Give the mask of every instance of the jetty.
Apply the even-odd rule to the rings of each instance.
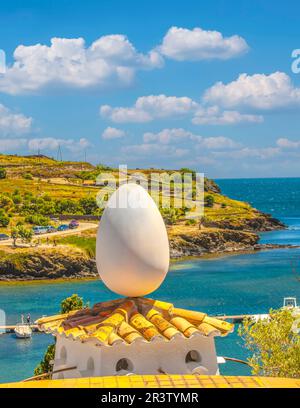
[[[16,325],[3,325],[5,326],[0,326],[0,334],[10,333],[14,333],[14,331],[16,327]],[[39,332],[38,326],[35,324],[30,325],[30,326],[33,332]]]
[[[224,320],[229,321],[234,324],[236,324],[240,323],[245,319],[252,319],[254,320],[265,319],[269,317],[269,314],[243,314],[239,315],[218,315],[213,317],[220,319],[218,320]]]

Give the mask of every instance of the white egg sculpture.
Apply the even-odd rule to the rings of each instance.
[[[111,290],[118,294],[130,297],[137,297],[146,295],[157,289],[163,281],[168,271],[169,265],[169,243],[166,228],[161,215],[154,201],[144,188],[134,183],[121,185],[118,190],[112,194],[102,215],[97,236],[96,257],[98,272],[105,285]]]

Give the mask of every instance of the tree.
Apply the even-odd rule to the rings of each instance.
[[[50,344],[52,345],[49,345],[46,351],[42,360],[41,361],[37,366],[34,371],[34,375],[36,376],[47,373],[51,373],[52,367],[51,361],[54,360],[55,356],[55,344]]]
[[[300,318],[300,314],[296,315],[293,311],[286,309],[270,310],[270,318],[261,320],[255,323],[250,319],[245,319],[239,329],[239,335],[244,339],[246,347],[252,352],[252,356],[248,360],[254,375],[260,375],[276,377],[283,377],[300,378],[300,338],[299,334]]]
[[[84,308],[84,305],[83,298],[79,297],[77,294],[73,294],[73,295],[65,299],[61,302],[61,312],[62,314],[67,313],[73,310],[80,310]]]
[[[89,197],[84,197],[86,198],[81,198],[79,201],[79,203],[82,208],[85,215],[91,215],[95,213],[98,209],[98,206],[95,198]]]
[[[207,207],[213,207],[214,203],[214,201],[215,201],[213,196],[211,195],[207,195],[204,200],[206,208]]]
[[[0,179],[5,179],[7,177],[7,173],[5,169],[1,167],[0,170]]]
[[[19,236],[18,232],[18,228],[13,228],[11,231],[11,237],[13,240],[13,246],[16,247],[16,242]]]
[[[28,229],[21,225],[22,226],[18,226],[18,235],[22,240],[22,241],[26,243],[30,243],[32,239],[33,235],[33,234],[32,230]]]
[[[6,227],[8,226],[10,221],[8,216],[2,211],[0,211],[0,226],[2,227]]]
[[[16,242],[18,238],[22,239],[23,242],[30,243],[32,239],[33,235],[33,233],[30,229],[26,229],[24,226],[20,225],[11,229],[11,237],[13,240],[13,246],[16,247]]]

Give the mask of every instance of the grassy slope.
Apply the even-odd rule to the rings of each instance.
[[[25,157],[0,155],[0,167],[4,167],[7,172],[7,179],[0,180],[0,193],[13,193],[17,188],[22,195],[26,192],[31,192],[38,197],[48,193],[53,199],[67,199],[78,200],[83,197],[95,197],[100,189],[83,185],[83,178],[93,180],[97,174],[97,169],[89,163],[69,162],[59,162],[46,157]],[[212,181],[206,180],[206,188],[205,195],[213,195],[215,203],[212,208],[205,207],[205,218],[210,221],[217,222],[228,222],[234,225],[243,226],[244,221],[264,217],[261,213],[251,207],[249,204],[231,199],[219,193],[217,188]],[[82,234],[79,236],[68,237],[59,239],[59,243],[63,245],[70,245],[81,249],[90,256],[94,254],[95,248],[95,231],[91,234]],[[198,224],[191,226],[185,225],[185,219],[180,219],[176,225],[168,227],[169,236],[172,238],[184,234],[193,236],[200,233]],[[11,227],[18,221],[19,217],[15,216],[11,219],[11,224],[9,228],[1,228],[0,232],[4,232],[9,233]],[[163,172],[172,173],[172,171],[150,169],[142,170],[146,176],[153,172]],[[34,178],[31,180],[24,180],[23,175],[30,172]],[[207,232],[217,229],[208,227],[203,229]],[[138,170],[128,170],[129,174]],[[113,171],[117,178],[118,172]]]

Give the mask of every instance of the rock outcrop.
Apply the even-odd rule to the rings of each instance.
[[[199,233],[189,234],[191,235],[181,234],[176,237],[172,237],[170,241],[170,250],[171,258],[177,258],[189,256],[199,256],[210,253],[233,252],[251,250],[257,245],[259,238],[257,234],[248,232],[231,230],[224,229],[224,230],[219,229],[217,230],[199,231]]]
[[[79,250],[71,248],[67,254],[65,250],[58,249],[32,249],[22,253],[22,255],[15,256],[15,254],[10,254],[0,258],[0,280],[4,281],[13,280],[40,280],[63,279],[85,278],[97,276],[97,271],[95,261]]]

